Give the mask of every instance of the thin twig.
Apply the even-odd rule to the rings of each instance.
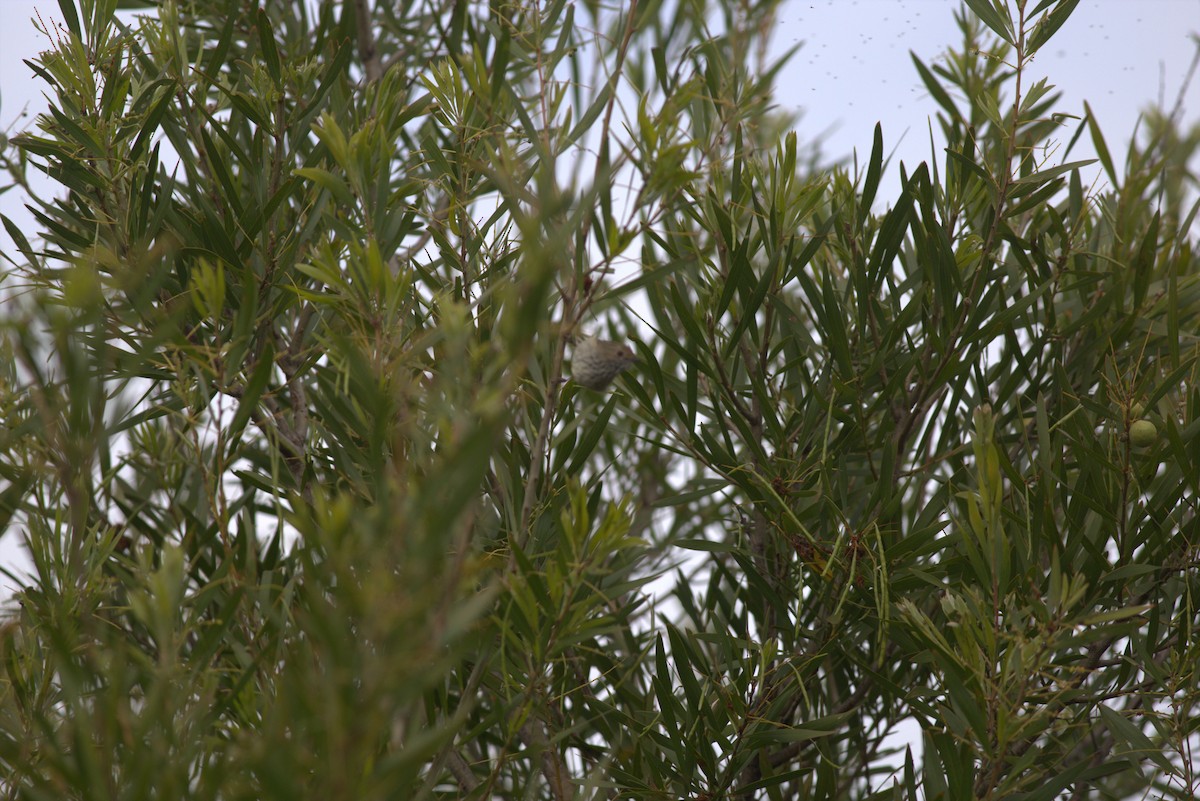
[[[369,83],[373,83],[383,76],[382,63],[379,56],[373,31],[371,29],[371,11],[368,0],[355,0],[355,7],[357,42],[360,58],[363,64],[365,74]]]
[[[542,773],[556,801],[567,801],[571,796],[569,776],[559,755],[547,738],[543,730],[533,725],[533,720],[529,719],[520,727],[520,734],[528,746],[540,754],[542,762]]]

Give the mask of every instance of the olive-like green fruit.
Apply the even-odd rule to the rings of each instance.
[[[1138,420],[1131,424],[1129,431],[1130,442],[1135,446],[1140,447],[1146,447],[1154,443],[1159,435],[1156,426],[1151,422],[1147,420]]]
[[[1130,407],[1129,416],[1131,420],[1137,420],[1141,419],[1144,413],[1144,408],[1143,404],[1139,402],[1136,402]]]

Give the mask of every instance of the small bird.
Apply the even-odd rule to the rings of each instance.
[[[581,386],[598,391],[606,389],[618,373],[634,364],[638,359],[629,346],[621,343],[600,340],[597,336],[593,335],[579,340],[572,353],[572,377]]]

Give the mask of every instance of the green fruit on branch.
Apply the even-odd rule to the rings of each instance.
[[[1156,426],[1151,422],[1147,420],[1138,420],[1131,424],[1129,431],[1130,442],[1137,447],[1146,447],[1151,445],[1156,441],[1158,434]]]

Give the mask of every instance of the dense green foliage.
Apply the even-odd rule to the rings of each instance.
[[[34,66],[52,107],[4,153],[18,192],[28,168],[54,179],[53,197],[29,196],[37,236],[4,221],[19,252],[4,254],[0,515],[6,537],[25,537],[36,565],[0,635],[0,792],[11,799],[915,799],[1196,798],[1199,694],[1200,262],[1194,237],[1197,132],[1154,112],[1120,161],[1092,117],[1061,114],[1053,88],[1025,73],[1078,0],[968,0],[961,47],[930,67],[913,59],[947,148],[900,172],[899,194],[883,198],[885,131],[857,172],[818,170],[771,104],[778,63],[763,60],[776,3],[570,3],[164,0],[146,17],[114,17],[117,0],[62,1],[67,23]],[[641,361],[604,394],[563,381],[579,331],[634,341]],[[1100,153],[1101,184],[1070,154],[1080,139]]]

